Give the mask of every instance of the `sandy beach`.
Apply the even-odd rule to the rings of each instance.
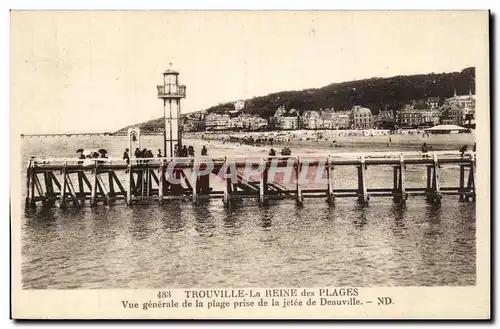
[[[234,153],[243,155],[249,152],[262,154],[266,154],[272,148],[279,152],[282,148],[287,147],[295,153],[324,153],[382,151],[418,151],[425,141],[431,151],[456,150],[465,145],[472,149],[475,139],[475,132],[459,134],[445,134],[425,135],[417,133],[384,134],[379,131],[372,135],[350,134],[345,131],[304,131],[253,133],[204,133],[186,134],[185,144],[195,146],[195,149],[201,149],[202,145],[206,145],[210,149],[218,154],[221,150],[227,153]],[[255,139],[268,139],[274,135],[272,145],[269,140],[251,145],[241,142],[231,142],[229,137],[240,138],[251,136]]]

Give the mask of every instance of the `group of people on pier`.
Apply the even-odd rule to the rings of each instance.
[[[424,142],[420,150],[424,158],[426,158],[428,157],[427,152],[428,154],[429,147],[426,142]],[[466,151],[467,153],[468,148],[469,147],[465,144],[459,149],[459,153],[460,151],[462,158],[464,155]],[[476,143],[474,143],[473,148],[473,152],[476,152]]]
[[[280,155],[285,156],[289,156],[291,155],[291,151],[290,148],[286,147],[280,151]],[[271,148],[268,155],[271,156],[276,156],[276,151],[272,148]]]
[[[175,146],[174,153],[174,157],[195,157],[195,150],[193,146],[186,147],[188,146],[184,145],[180,150],[176,144]],[[134,153],[135,158],[140,159],[154,158],[153,152],[147,148],[141,150],[137,147]],[[130,162],[130,155],[129,150],[130,149],[126,148],[123,154],[123,160],[126,160],[127,164]],[[201,156],[208,156],[208,150],[204,144],[201,151]],[[158,150],[156,157],[161,159],[163,156],[161,149]]]
[[[98,151],[91,151],[87,153],[85,153],[85,150],[80,148],[76,152],[78,156],[78,159],[84,160],[87,159],[103,158],[107,158],[107,150],[103,149],[99,149]]]
[[[174,157],[194,157],[195,155],[195,151],[194,147],[190,145],[188,148],[185,144],[181,149],[180,147],[179,149],[177,145],[175,145],[174,150]],[[201,152],[201,156],[206,156],[208,155],[208,151],[205,145],[202,148]]]

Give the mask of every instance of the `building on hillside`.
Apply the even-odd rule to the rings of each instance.
[[[210,113],[205,116],[205,126],[207,131],[210,130],[225,130],[230,129],[230,117],[228,114],[224,114]]]
[[[398,123],[400,126],[410,128],[410,127],[429,126],[433,126],[439,123],[439,118],[440,116],[439,111],[431,109],[415,109],[412,105],[408,105],[398,112]]]
[[[436,109],[428,109],[422,111],[422,124],[429,126],[434,126],[439,124],[440,120],[440,114],[438,110]]]
[[[299,112],[294,109],[287,111],[284,106],[280,106],[271,119],[271,127],[273,128],[285,130],[294,130],[299,129],[300,125],[300,119]]]
[[[428,109],[433,110],[438,109],[439,107],[440,98],[438,97],[428,97],[426,103]]]
[[[355,129],[372,129],[373,127],[374,120],[370,109],[359,106],[354,106],[351,112],[351,127]]]
[[[323,129],[349,129],[351,125],[351,120],[350,111],[335,111],[333,109],[329,110],[322,111],[320,115],[322,120],[323,126],[322,124]]]
[[[444,101],[443,105],[440,109],[441,115],[441,123],[446,124],[462,125],[467,123],[472,124],[475,118],[475,95],[472,94],[470,89],[468,95],[458,95],[454,91],[454,96],[449,98]]]
[[[380,121],[394,121],[395,117],[394,116],[394,112],[391,110],[379,110],[379,112],[377,116],[377,120]]]
[[[378,114],[374,117],[374,126],[381,129],[389,129],[393,128],[396,122],[394,114],[394,111],[389,109],[385,110],[380,109]]]
[[[302,116],[301,120],[302,126],[301,128],[314,130],[317,129],[321,129],[322,127],[322,122],[319,111],[305,111]]]

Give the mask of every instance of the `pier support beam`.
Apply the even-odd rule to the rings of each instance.
[[[327,189],[327,200],[328,204],[333,205],[335,202],[335,196],[333,191],[334,187],[333,168],[333,166],[331,162],[330,156],[328,156],[326,160],[327,183],[328,184]]]
[[[302,205],[303,204],[303,200],[302,189],[300,185],[300,174],[302,167],[302,163],[301,165],[300,160],[298,156],[296,159],[295,165],[296,179],[296,201],[298,205]]]
[[[434,154],[433,159],[434,163],[430,166],[428,166],[427,173],[427,198],[426,196],[427,201],[439,204],[441,202],[442,194],[441,196],[439,177],[439,165],[438,161],[437,154]]]
[[[366,175],[366,169],[365,159],[364,155],[360,157],[360,165],[357,167],[358,171],[358,200],[359,202],[364,204],[368,202],[369,201],[369,197],[367,192]]]
[[[268,172],[267,159],[262,158],[260,164],[262,171],[260,176],[259,193],[259,201],[261,205],[266,205],[268,202]]]
[[[29,195],[30,193],[29,207],[34,209],[35,207],[36,209],[35,194],[35,187],[36,167],[36,163],[33,159],[33,161],[31,161],[30,180],[29,179],[30,191]]]
[[[196,206],[199,202],[198,194],[199,190],[199,168],[200,164],[198,160],[195,160],[193,164],[193,168],[191,180],[192,190],[192,202],[196,204]]]
[[[129,163],[127,167],[128,177],[128,181],[126,195],[126,201],[129,206],[132,204],[132,194],[133,194],[135,189],[134,185],[134,178],[131,163]]]
[[[474,203],[476,201],[476,197],[475,180],[475,161],[471,161],[469,168],[469,173],[467,187],[469,193],[467,197],[467,201],[471,199]]]
[[[226,207],[230,205],[231,200],[232,188],[231,175],[231,171],[226,158],[224,162],[225,169],[224,178],[224,191],[223,202]]]
[[[93,171],[93,183],[92,187],[90,204],[91,206],[92,207],[97,205],[97,197],[98,179],[98,163],[99,162],[95,161],[95,167]],[[65,182],[64,185],[65,187]]]
[[[460,167],[459,187],[459,201],[461,202],[468,201],[468,198],[467,193],[465,189],[465,169],[466,165],[461,164]]]
[[[60,208],[64,208],[66,205],[66,199],[65,201],[67,184],[67,179],[66,170],[67,164],[65,161],[64,166],[62,171],[63,179],[60,195],[59,206]]]
[[[30,159],[26,172],[26,192],[25,203],[25,207],[28,208],[30,207],[31,199],[30,194],[31,175],[31,170],[32,162]]]
[[[393,168],[393,180],[394,178],[393,187],[393,201],[398,202],[405,203],[407,199],[407,195],[405,185],[405,169],[404,156],[402,153],[400,156],[400,164],[394,167]]]

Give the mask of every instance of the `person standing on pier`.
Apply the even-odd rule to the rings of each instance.
[[[269,156],[276,156],[276,153],[274,149],[272,147],[269,152]]]
[[[181,156],[182,157],[187,157],[188,153],[188,151],[186,145],[184,145],[182,149]]]
[[[126,160],[127,165],[128,165],[130,161],[129,150],[127,147],[123,155],[123,159]]]
[[[136,148],[135,152],[134,153],[134,154],[136,158],[140,158],[141,156],[141,152],[139,148]]]
[[[157,156],[158,158],[162,158],[162,156],[161,149],[158,149],[158,153]]]
[[[179,157],[179,151],[177,143],[174,147],[174,157]]]
[[[421,148],[421,151],[423,155],[423,158],[427,158],[428,157],[427,153],[428,151],[428,147],[426,143],[427,142],[424,142]]]
[[[78,159],[82,159],[84,160],[85,158],[84,151],[83,149],[79,149],[77,150],[78,158]],[[84,163],[83,161],[79,161],[78,164],[80,165]]]
[[[191,144],[188,148],[188,154],[190,157],[194,157],[195,155],[195,151],[193,146]]]
[[[78,156],[78,159],[85,159],[84,150],[82,149],[78,149],[77,152]]]
[[[465,152],[467,152],[467,145],[463,145],[459,150],[460,153],[461,151],[461,157],[463,157]]]
[[[203,145],[201,152],[201,156],[207,156],[208,154],[208,153],[207,149],[205,145]]]

